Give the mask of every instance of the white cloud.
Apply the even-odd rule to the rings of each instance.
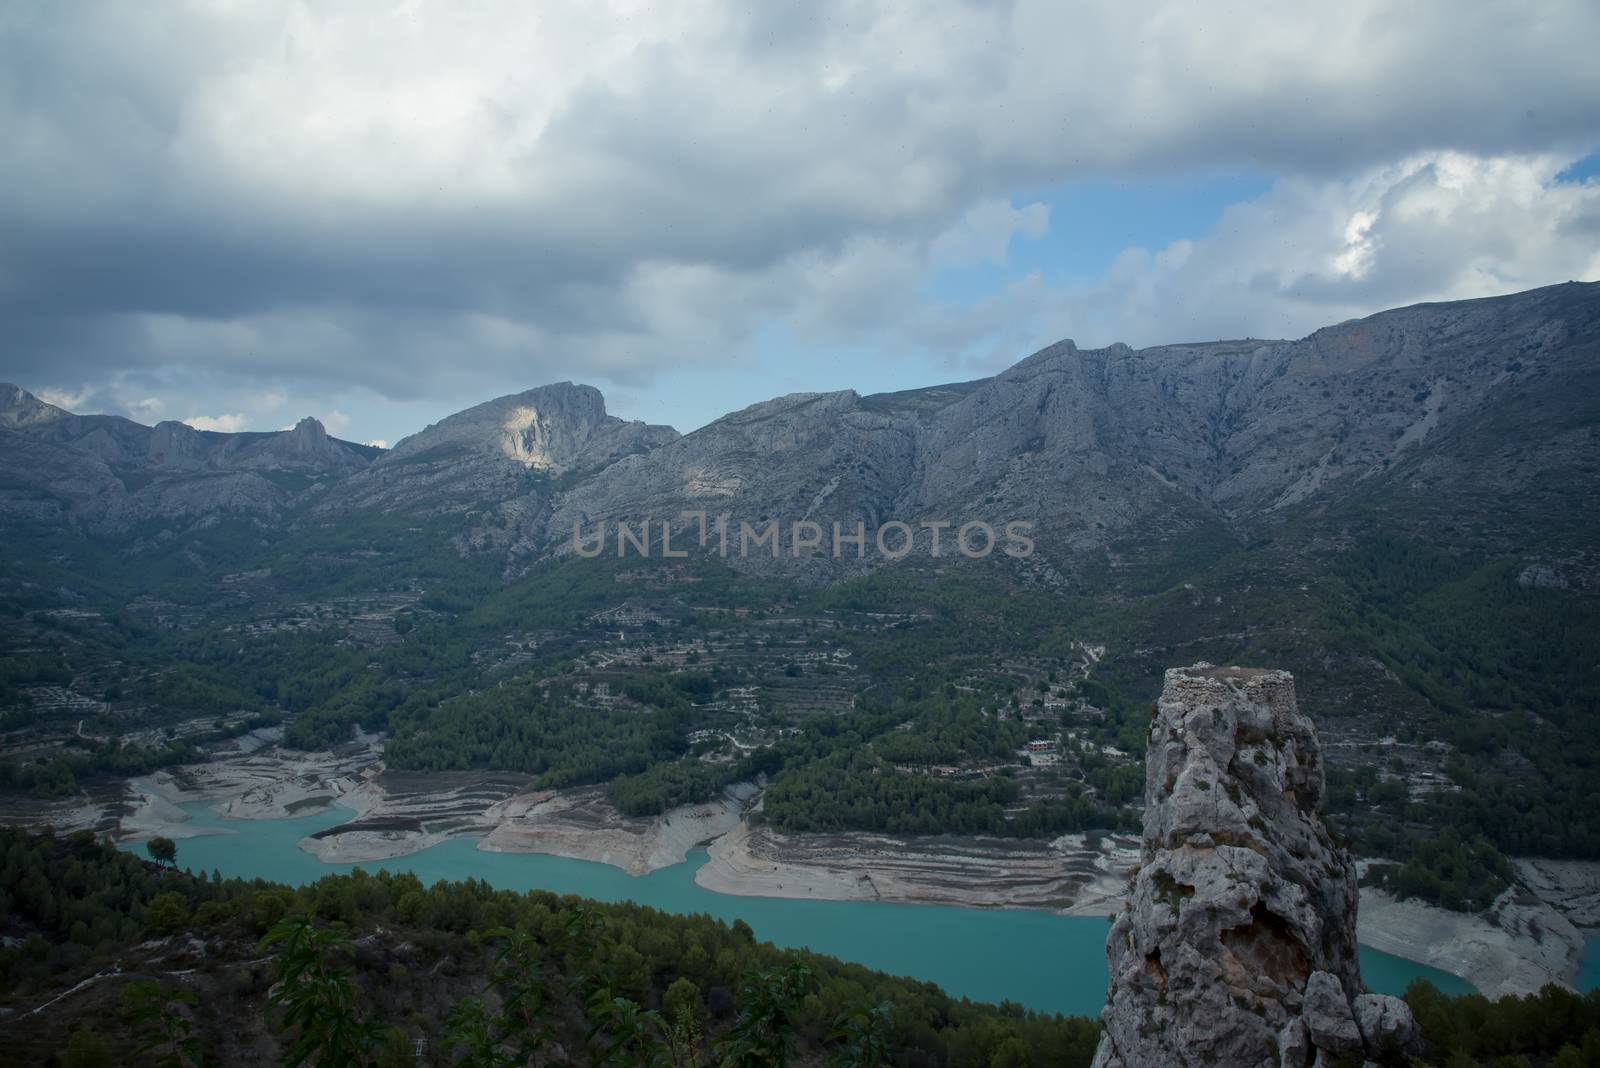
[[[69,411],[78,411],[89,399],[92,391],[87,388],[74,390],[47,387],[36,390],[36,395],[44,402]]]
[[[152,423],[162,420],[166,411],[166,403],[162,398],[151,396],[125,401],[124,406],[131,419]]]
[[[1122,341],[1138,346],[1226,337],[1296,337],[1337,321],[1411,303],[1494,295],[1566,280],[1600,278],[1600,180],[1580,184],[1555,180],[1573,157],[1549,154],[1488,158],[1445,152],[1423,154],[1340,178],[1295,177],[1279,180],[1263,197],[1229,207],[1209,234],[1151,250],[1131,246],[1120,254],[1102,277],[1089,284],[1051,285],[1035,274],[1021,277],[976,303],[956,308],[929,298],[922,284],[941,264],[939,252],[910,242],[854,242],[830,256],[798,257],[736,287],[729,279],[710,289],[763,308],[788,308],[782,319],[811,344],[864,344],[884,354],[924,354],[966,373],[992,373],[1032,351],[1068,336],[1087,346]]]
[[[1031,308],[1038,339],[1073,336],[1081,343],[1126,342],[1137,345],[1243,336],[1295,337],[1344,319],[1415,302],[1489,296],[1562,281],[1600,279],[1600,182],[1556,182],[1571,156],[1539,155],[1486,158],[1450,152],[1424,154],[1340,179],[1283,178],[1262,198],[1229,208],[1209,237],[1175,244],[1155,253],[1130,248],[1103,279],[1088,287],[1035,293]]]
[[[1541,284],[1589,262],[1575,250],[1585,217],[1532,161],[1571,157],[1600,143],[1600,7],[1589,0],[1464,5],[1448,0],[1359,0],[1286,10],[1268,0],[1231,4],[1066,5],[1039,0],[1004,3],[742,5],[723,2],[343,6],[248,0],[223,5],[175,2],[162,5],[36,5],[8,17],[0,48],[0,313],[8,322],[8,361],[27,382],[95,383],[92,402],[155,418],[135,402],[164,397],[172,410],[236,412],[275,426],[291,402],[316,411],[356,384],[393,400],[488,394],[562,376],[598,377],[637,390],[682,367],[737,366],[754,340],[776,325],[802,341],[897,353],[928,350],[983,368],[1061,333],[1153,341],[1213,332],[1285,332],[1409,299]],[[1038,191],[1072,181],[1184,176],[1219,169],[1282,175],[1270,196],[1234,210],[1207,239],[1126,254],[1097,286],[1065,292],[1028,277],[970,309],[931,304],[922,289],[938,266],[1004,264],[1012,239],[1042,236],[1052,223]]]
[[[1334,256],[1332,265],[1335,274],[1356,278],[1362,277],[1370,270],[1376,250],[1370,232],[1379,217],[1375,211],[1360,210],[1353,213],[1344,231],[1344,247]]]
[[[182,421],[199,431],[215,431],[229,433],[235,433],[247,429],[248,417],[242,413],[233,413],[214,416],[191,416]]]
[[[951,207],[950,196],[981,170],[1008,169],[1014,178],[1157,164],[1234,161],[1242,154],[1268,166],[1315,166],[1386,155],[1433,137],[1483,151],[1590,128],[1599,81],[1589,48],[1600,19],[1584,0],[1544,4],[1536,21],[1518,6],[1360,0],[1284,11],[1266,0],[1224,6],[1183,3],[1094,8],[1027,0],[1009,4],[854,5],[818,3],[791,14],[708,1],[666,8],[631,3],[402,5],[387,9],[259,2],[217,7],[171,5],[161,18],[114,6],[81,19],[70,60],[111,63],[100,81],[135,85],[132,120],[172,119],[173,137],[156,149],[128,134],[112,149],[146,151],[190,192],[232,191],[274,203],[326,202],[357,211],[573,207],[587,220],[604,214],[586,193],[631,188],[653,201],[721,197],[731,181],[762,179],[743,193],[760,210],[826,203],[855,215],[888,218]],[[713,181],[700,193],[670,189],[666,174],[628,173],[651,156]]]
[[[152,423],[162,420],[167,409],[166,401],[161,396],[141,395],[139,384],[130,384],[120,376],[113,376],[110,381],[67,388],[48,386],[37,389],[36,394],[48,403],[79,414],[91,413],[107,410],[125,414],[134,420]]]
[[[370,447],[374,447],[385,450],[389,448],[389,442],[383,439],[374,439],[362,443]]]
[[[931,245],[932,258],[936,263],[956,265],[984,262],[1005,264],[1012,236],[1019,235],[1030,238],[1039,238],[1049,232],[1049,207],[1041,203],[1033,203],[1021,208],[1014,208],[1009,200],[990,198],[975,203],[958,222],[935,238]]]

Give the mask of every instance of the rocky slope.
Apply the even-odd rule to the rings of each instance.
[[[1285,1066],[1400,1055],[1415,1041],[1416,1026],[1404,1001],[1363,991],[1356,945],[1357,873],[1348,855],[1332,841],[1319,816],[1324,783],[1322,758],[1313,724],[1297,709],[1293,678],[1286,673],[1200,665],[1169,671],[1151,730],[1147,761],[1143,863],[1136,875],[1131,900],[1114,923],[1106,945],[1111,981],[1096,1065],[1105,1068],[1218,1064]]]

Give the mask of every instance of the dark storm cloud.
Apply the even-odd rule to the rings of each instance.
[[[1591,56],[1600,8],[1580,0],[1566,4],[1352,3],[1287,17],[1280,6],[1077,9],[1042,3],[875,8],[841,4],[645,9],[334,5],[28,4],[0,18],[0,309],[8,335],[1,377],[84,385],[114,372],[177,367],[366,383],[391,396],[419,396],[440,374],[535,378],[558,360],[639,382],[664,365],[725,360],[762,315],[797,317],[823,335],[860,328],[863,308],[913,311],[903,299],[930,243],[980,200],[1076,178],[1251,167],[1328,182],[1423,151],[1450,150],[1493,157],[1600,141],[1600,69]],[[966,336],[970,328],[943,321],[928,336]]]

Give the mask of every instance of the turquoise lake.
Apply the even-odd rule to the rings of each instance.
[[[759,937],[787,947],[804,947],[891,973],[934,982],[953,994],[991,1002],[1008,999],[1038,1010],[1090,1016],[1098,1014],[1108,985],[1103,946],[1109,925],[1103,918],[1060,916],[1032,910],[983,910],[870,902],[809,901],[722,895],[698,887],[692,876],[707,857],[701,850],[681,864],[636,878],[608,865],[543,855],[482,852],[471,839],[451,840],[410,856],[359,865],[325,865],[296,846],[302,837],[350,818],[346,809],[283,820],[227,820],[200,803],[186,806],[194,826],[229,832],[177,840],[179,866],[243,878],[261,878],[298,885],[357,867],[412,872],[425,883],[474,877],[508,890],[540,889],[608,901],[631,901],[670,912],[746,920]],[[1411,980],[1422,976],[1450,994],[1469,992],[1470,986],[1455,976],[1362,947],[1362,973],[1372,990],[1399,994]],[[125,846],[142,853],[142,843]]]
[[[1588,936],[1585,939],[1585,952],[1575,984],[1580,991],[1589,991],[1600,988],[1600,937]]]

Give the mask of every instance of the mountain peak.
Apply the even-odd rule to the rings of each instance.
[[[298,438],[315,441],[326,439],[327,435],[324,425],[317,419],[307,415],[297,422],[291,432]]]
[[[458,412],[399,442],[384,459],[394,461],[443,449],[490,455],[513,462],[530,471],[559,474],[576,465],[586,466],[640,450],[677,433],[666,427],[642,428],[607,413],[603,393],[594,386],[562,381],[503,396]],[[646,430],[650,441],[631,441]]]
[[[11,428],[38,425],[70,417],[72,413],[43,401],[28,391],[12,383],[0,383],[0,426]]]
[[[604,406],[604,395],[597,387],[583,383],[575,383],[569,380],[559,382],[542,384],[525,390],[512,396],[527,398],[538,397],[580,397],[593,400]]]

